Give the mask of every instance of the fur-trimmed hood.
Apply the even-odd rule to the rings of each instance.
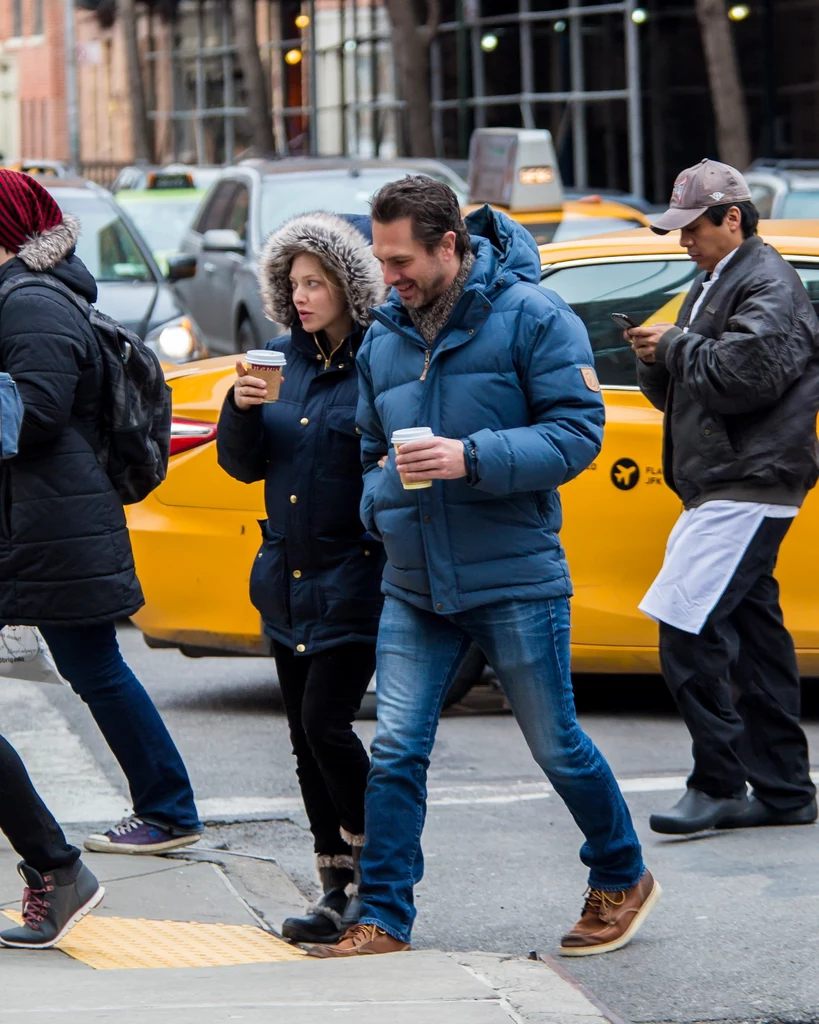
[[[28,238],[16,254],[29,270],[36,272],[45,272],[53,269],[71,254],[75,247],[80,233],[80,222],[73,216],[65,213],[62,223]]]
[[[342,285],[353,322],[366,327],[371,321],[370,308],[382,302],[386,292],[379,265],[366,238],[349,220],[335,214],[320,211],[298,216],[287,222],[267,239],[260,255],[258,277],[265,316],[286,327],[292,326],[298,317],[292,299],[289,277],[292,261],[299,254],[308,253],[316,256],[327,270],[331,271]]]

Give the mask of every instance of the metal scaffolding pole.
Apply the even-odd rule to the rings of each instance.
[[[234,59],[232,49],[227,49],[231,46],[232,33],[231,14],[228,0],[223,0],[221,13],[222,21],[222,43],[225,50],[222,60],[223,86],[223,107],[227,110],[234,106],[234,85],[233,81]],[[235,155],[235,125],[233,116],[225,113],[224,122],[224,162],[228,164],[233,163]]]
[[[588,185],[588,158],[586,128],[586,109],[584,100],[578,97],[572,100],[572,130],[574,177],[573,183],[576,188],[585,189]],[[570,40],[571,88],[572,93],[581,93],[585,91],[584,61],[581,18],[580,14],[581,0],[571,0],[569,5],[572,15],[569,26]]]
[[[472,92],[475,97],[482,98],[486,95],[484,74],[483,51],[481,45],[481,31],[478,25],[481,15],[481,0],[467,0],[464,5],[465,15],[470,25],[470,39],[472,74]],[[475,128],[486,127],[485,109],[478,106],[475,110]]]
[[[534,78],[533,45],[531,24],[524,16],[530,12],[530,0],[520,0],[520,13],[522,17],[520,29],[521,86],[523,94],[530,94],[534,92]],[[534,129],[536,125],[531,102],[521,100],[520,104],[523,127],[527,129]]]
[[[644,165],[640,54],[639,28],[631,16],[636,6],[636,0],[627,0],[625,7],[625,24],[628,106],[630,190],[636,195],[643,196],[645,187]]]
[[[318,154],[318,117],[317,56],[316,9],[316,0],[309,0],[309,16],[310,20],[309,29],[310,62],[309,67],[309,106],[310,110],[308,127],[309,135],[309,153],[314,156]]]
[[[64,0],[64,39],[66,63],[66,117],[68,130],[69,152],[69,166],[75,172],[79,172],[80,156],[80,139],[76,49],[74,0]]]

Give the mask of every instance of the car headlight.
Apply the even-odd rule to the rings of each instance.
[[[150,332],[145,339],[146,343],[162,358],[175,362],[184,362],[194,359],[202,358],[206,353],[205,347],[194,324],[188,316],[181,316],[169,321]]]

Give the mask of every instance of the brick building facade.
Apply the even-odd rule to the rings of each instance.
[[[65,111],[65,65],[63,41],[63,0],[0,0],[0,152],[6,160],[21,158],[62,159],[67,155],[68,139]]]

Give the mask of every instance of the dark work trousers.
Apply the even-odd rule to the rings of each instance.
[[[274,653],[283,701],[288,720],[299,782],[317,853],[331,856],[351,852],[340,834],[340,827],[355,835],[364,834],[364,797],[370,760],[352,725],[375,669],[375,645],[360,643],[346,643],[312,655],[298,656],[287,646],[274,641]]]
[[[726,589],[698,636],[660,623],[660,656],[663,673],[693,740],[694,770],[687,785],[717,798],[733,798],[745,792],[746,782],[750,782],[758,798],[777,810],[788,811],[804,806],[816,793],[810,777],[807,739],[800,725],[801,689],[793,641],[784,624],[774,572],[779,549],[793,519],[764,518]]]
[[[80,858],[80,851],[67,843],[62,830],[36,791],[21,759],[12,746],[0,735],[0,828],[21,858],[38,872],[71,867]]]

